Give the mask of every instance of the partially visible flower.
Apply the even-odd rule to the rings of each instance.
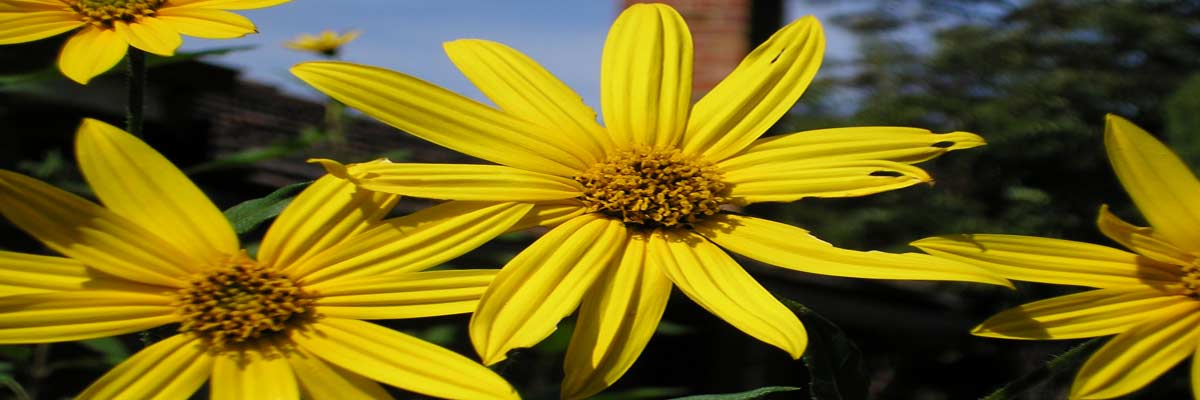
[[[347,43],[354,40],[359,36],[361,32],[356,30],[340,34],[332,30],[325,30],[317,35],[303,34],[289,42],[285,43],[285,47],[295,50],[313,52],[329,57],[336,57],[341,47]]]
[[[131,135],[101,122],[86,119],[78,131],[76,147],[81,171],[105,208],[21,174],[0,170],[0,214],[67,258],[0,252],[0,330],[0,343],[50,343],[116,335],[156,328],[174,330],[178,333],[141,350],[96,381],[78,397],[82,399],[141,398],[187,398],[207,380],[214,399],[315,399],[388,398],[378,381],[435,397],[507,400],[518,397],[512,387],[493,372],[459,354],[361,319],[394,319],[469,313],[496,272],[489,270],[420,271],[470,250],[499,233],[529,210],[529,205],[456,203],[438,206],[406,217],[380,221],[397,197],[360,190],[340,179],[323,176],[295,198],[268,230],[255,259],[239,248],[238,239],[219,209],[170,162]]]
[[[1103,399],[1119,397],[1138,390],[1184,359],[1200,352],[1200,183],[1179,158],[1147,132],[1120,117],[1109,115],[1106,120],[1105,145],[1117,177],[1151,227],[1138,227],[1122,221],[1102,205],[1098,219],[1100,232],[1134,252],[1093,244],[1050,238],[989,234],[979,234],[925,238],[912,244],[928,253],[989,268],[1011,279],[1097,288],[1093,290],[1025,304],[997,314],[974,329],[974,335],[1013,339],[1071,339],[1117,335],[1088,359],[1077,374],[1069,396],[1073,399]],[[1193,358],[1191,378],[1194,398],[1200,399],[1200,359]]]
[[[718,86],[691,106],[693,42],[681,15],[663,4],[637,4],[622,13],[610,30],[602,58],[601,97],[605,127],[579,96],[528,57],[497,42],[461,39],[444,45],[453,63],[501,109],[494,109],[406,75],[377,68],[336,62],[305,63],[293,68],[295,75],[332,97],[416,136],[500,165],[404,164],[342,166],[326,161],[331,171],[369,189],[437,199],[512,202],[537,205],[523,223],[554,227],[503,267],[481,300],[470,326],[471,339],[486,365],[502,361],[510,349],[533,346],[554,331],[559,320],[579,309],[577,324],[565,360],[564,398],[585,398],[611,385],[633,364],[656,329],[673,287],[747,334],[800,358],[808,343],[801,321],[745,271],[726,251],[792,270],[847,277],[950,280],[1008,285],[1008,281],[982,268],[914,253],[896,254],[839,249],[794,226],[731,212],[732,206],[763,202],[791,202],[802,198],[863,196],[932,181],[930,175],[913,165],[951,151],[984,145],[982,137],[966,132],[939,134],[916,128],[873,127],[830,129],[759,138],[792,107],[815,75],[824,51],[823,30],[815,18],[805,17],[784,27],[754,51]]]
[[[129,46],[157,55],[171,56],[182,43],[181,35],[213,39],[230,39],[257,32],[254,25],[249,19],[224,10],[256,9],[278,5],[291,0],[0,0],[0,45],[28,42],[49,37],[80,28],[65,44],[58,58],[58,65],[63,74],[78,83],[85,84],[94,77],[110,69],[123,58]]]

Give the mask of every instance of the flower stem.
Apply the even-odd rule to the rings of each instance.
[[[146,82],[146,57],[144,51],[130,47],[128,53],[128,102],[126,112],[126,131],[137,137],[142,137],[144,121],[144,97]]]

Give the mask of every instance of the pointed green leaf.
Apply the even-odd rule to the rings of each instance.
[[[786,299],[779,299],[800,318],[808,332],[809,344],[802,359],[810,373],[810,395],[813,400],[866,400],[869,383],[860,350],[836,325],[802,304]]]
[[[776,393],[798,391],[802,388],[785,386],[770,386],[743,392],[724,394],[718,394],[696,395],[676,398],[675,400],[752,400],[764,398],[764,396]]]
[[[298,193],[308,186],[312,182],[302,182],[283,187],[262,198],[246,201],[224,211],[225,217],[229,220],[238,234],[243,234],[251,231],[264,222],[279,215]]]

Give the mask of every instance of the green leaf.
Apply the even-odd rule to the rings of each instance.
[[[1010,382],[983,398],[982,400],[1004,400],[1016,398],[1043,383],[1063,374],[1074,371],[1103,343],[1105,337],[1092,339],[1072,348],[1048,361],[1040,367],[1027,373],[1023,376]]]
[[[861,353],[857,347],[843,332],[839,327],[802,304],[786,299],[779,299],[798,316],[804,324],[808,333],[809,343],[802,359],[810,373],[810,395],[813,400],[866,400],[869,381],[866,375]]]
[[[106,337],[81,341],[79,344],[101,354],[104,361],[110,366],[118,364],[128,358],[130,354],[126,346],[119,340],[115,337]]]
[[[645,387],[610,393],[603,393],[589,398],[592,400],[629,400],[652,399],[659,399],[671,396],[676,396],[685,392],[684,388],[672,387]]]
[[[676,398],[675,400],[749,400],[760,399],[770,394],[795,391],[801,390],[802,388],[785,386],[770,386],[743,392],[726,394],[718,394],[696,395]]]
[[[264,222],[279,215],[298,193],[308,186],[312,182],[302,182],[283,187],[262,198],[246,201],[230,208],[223,213],[238,234],[243,234],[251,231]]]

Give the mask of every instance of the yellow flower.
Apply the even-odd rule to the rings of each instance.
[[[602,107],[607,127],[601,127],[581,98],[528,57],[501,44],[480,40],[460,40],[444,45],[453,63],[501,109],[494,109],[409,76],[377,68],[337,62],[305,63],[293,68],[295,75],[332,97],[396,127],[433,142],[500,165],[404,164],[342,166],[325,161],[330,171],[373,190],[440,199],[519,202],[536,205],[522,225],[546,225],[554,228],[505,265],[485,294],[470,324],[470,337],[486,365],[501,361],[510,349],[533,346],[555,330],[558,321],[580,308],[565,366],[564,397],[582,399],[615,383],[639,355],[659,322],[672,286],[745,333],[800,358],[808,342],[802,323],[727,254],[725,249],[771,265],[806,272],[860,278],[960,280],[1006,285],[1007,281],[984,269],[923,255],[851,251],[837,248],[796,227],[731,212],[730,207],[761,202],[790,202],[801,198],[861,196],[931,181],[924,171],[911,165],[950,151],[984,145],[981,137],[968,133],[933,134],[922,129],[885,127],[829,129],[758,139],[794,104],[816,73],[825,43],[819,23],[810,16],[789,24],[754,51],[719,85],[691,107],[692,41],[681,15],[666,5],[639,4],[622,13],[610,30],[602,59]]]
[[[110,69],[123,58],[129,46],[158,55],[171,56],[182,43],[181,34],[203,38],[216,39],[238,38],[258,31],[249,19],[224,10],[253,9],[274,6],[291,0],[0,0],[0,45],[28,42],[53,36],[82,27],[65,44],[58,58],[58,66],[63,74],[78,83],[85,84],[94,77]]]
[[[1070,398],[1115,398],[1137,390],[1200,349],[1200,257],[1200,205],[1200,183],[1176,155],[1142,129],[1118,116],[1108,115],[1104,141],[1117,177],[1152,227],[1136,227],[1119,219],[1102,206],[1098,218],[1099,231],[1134,252],[1092,244],[1058,239],[1008,235],[982,234],[925,238],[912,244],[932,254],[975,264],[997,271],[1010,279],[1098,288],[1094,290],[1030,303],[996,314],[974,329],[974,335],[1014,339],[1070,339],[1117,335],[1090,357],[1078,373],[1071,390]],[[1196,399],[1200,399],[1200,363],[1193,359],[1192,384]]]
[[[318,35],[303,34],[291,41],[285,43],[286,48],[302,51],[306,51],[320,54],[331,57],[336,55],[341,46],[356,39],[360,35],[360,31],[351,31],[341,34],[331,30],[324,30]]]
[[[0,214],[68,259],[0,251],[0,343],[46,343],[118,335],[164,326],[179,332],[138,352],[91,385],[79,398],[187,398],[208,379],[213,399],[310,398],[315,399],[386,398],[388,393],[373,380],[434,396],[453,398],[517,398],[511,386],[487,368],[451,351],[360,319],[395,319],[471,312],[495,272],[487,270],[420,271],[467,251],[498,234],[528,211],[530,205],[461,203],[442,205],[410,216],[380,221],[396,197],[357,189],[342,179],[321,177],[294,200],[270,227],[254,260],[239,248],[238,239],[218,208],[171,163],[131,135],[99,121],[84,120],[77,137],[77,155],[83,174],[105,208],[23,175],[0,170]]]

